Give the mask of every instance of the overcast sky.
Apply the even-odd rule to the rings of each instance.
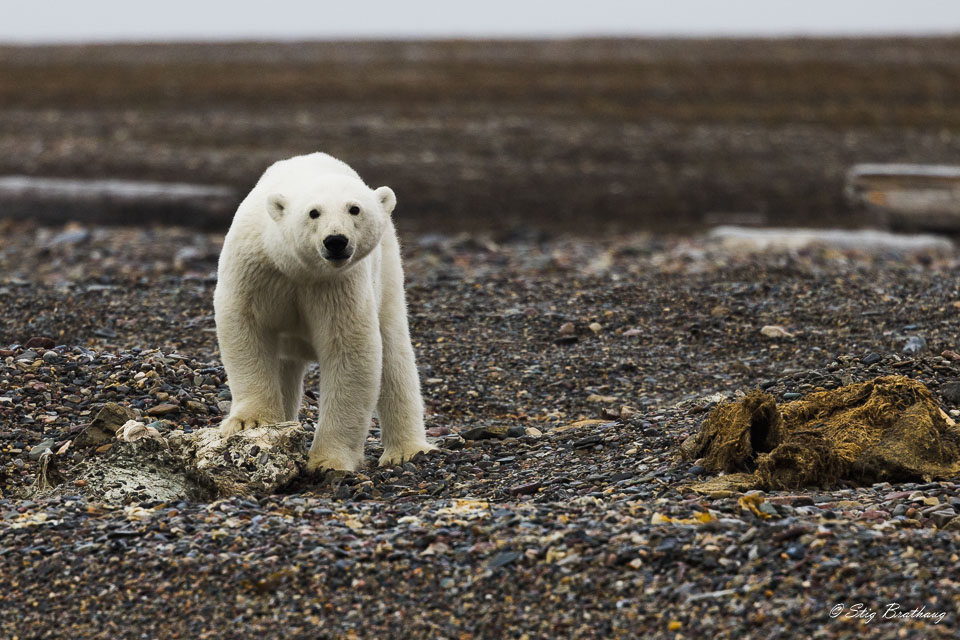
[[[177,0],[144,3],[127,0],[11,0],[0,5],[0,42],[47,42],[227,39],[318,39],[329,38],[434,37],[628,35],[743,35],[904,34],[960,33],[960,1],[954,0],[583,0],[569,1],[479,0],[468,2],[425,0],[340,0],[335,2],[278,0],[264,2]]]

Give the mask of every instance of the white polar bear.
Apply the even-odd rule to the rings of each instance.
[[[365,440],[375,408],[382,427],[383,454],[379,464],[394,464],[435,448],[426,442],[419,379],[409,333],[399,246],[391,215],[397,200],[389,186],[371,190],[348,165],[326,154],[316,153],[280,161],[270,166],[239,207],[222,247],[214,299],[218,340],[233,399],[230,412],[221,424],[220,433],[225,438],[245,428],[298,419],[305,369],[312,360],[320,363],[319,418],[308,460],[308,468],[354,470],[362,463]]]

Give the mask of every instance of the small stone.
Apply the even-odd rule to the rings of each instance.
[[[510,488],[509,491],[512,495],[526,495],[536,493],[542,486],[542,482],[535,482],[516,486]]]
[[[941,385],[939,392],[944,399],[945,400],[956,405],[960,405],[960,382],[951,382]]]
[[[489,427],[480,427],[474,428],[462,433],[461,436],[466,440],[505,439],[510,428],[505,426],[491,426]]]
[[[639,410],[634,407],[627,405],[622,405],[620,411],[620,418],[624,419],[628,419],[638,414]]]
[[[796,392],[787,392],[782,395],[784,400],[795,400],[801,398],[803,394]]]
[[[602,330],[602,325],[596,322],[593,322],[588,325],[588,328],[595,334],[599,334]]]
[[[960,531],[960,516],[955,516],[944,524],[940,529],[947,531]]]
[[[560,326],[558,333],[562,336],[572,336],[575,332],[575,328],[574,324],[570,322],[566,322]]]
[[[796,560],[800,560],[804,558],[806,551],[804,546],[800,544],[797,544],[788,546],[785,552],[787,556],[791,559]]]
[[[108,451],[112,448],[113,444],[112,443],[108,443],[100,446],[95,449],[96,453],[104,453]]]
[[[53,339],[46,337],[38,337],[29,338],[23,347],[27,349],[51,349],[57,344]]]
[[[631,328],[623,333],[622,335],[626,337],[632,337],[642,335],[643,331],[639,329],[635,328]]]
[[[58,363],[61,359],[60,355],[54,351],[48,350],[42,355],[42,359],[45,363],[50,364],[54,364]]]
[[[688,470],[688,474],[692,476],[700,476],[706,473],[705,467],[698,465],[692,465]]]
[[[775,325],[767,325],[761,328],[761,334],[770,338],[790,338],[794,335],[782,327]]]
[[[526,430],[524,427],[517,426],[509,428],[506,433],[506,437],[515,438],[521,437],[526,434]]]
[[[206,405],[200,402],[191,400],[185,402],[186,409],[193,414],[206,415],[210,412]],[[151,414],[154,415],[159,415],[157,414]]]
[[[154,416],[158,416],[180,411],[179,405],[168,403],[162,403],[152,407],[145,412],[147,415]]]
[[[927,347],[927,343],[926,339],[920,336],[910,336],[907,340],[906,344],[903,349],[903,352],[909,355],[916,355],[922,351]]]
[[[941,357],[954,361],[960,361],[960,353],[950,350],[946,350],[941,353]]]
[[[522,556],[521,552],[513,551],[506,551],[498,554],[489,561],[487,565],[488,568],[497,568],[514,562]]]
[[[534,427],[525,427],[525,435],[536,438],[542,437],[542,432],[538,429]]]
[[[617,397],[613,396],[607,396],[595,394],[590,394],[586,399],[587,402],[602,403],[608,404],[617,402]]]
[[[28,454],[28,457],[33,460],[38,460],[43,453],[50,450],[56,442],[54,439],[46,439],[31,448]]]
[[[861,358],[861,363],[865,365],[871,365],[880,362],[882,359],[882,355],[872,352]]]
[[[98,412],[93,420],[77,437],[74,443],[77,446],[86,446],[108,442],[114,439],[117,429],[128,421],[137,418],[132,410],[113,402],[107,402]]]
[[[929,515],[938,528],[943,528],[950,522],[955,519],[957,514],[952,510],[945,510],[941,511],[937,511]]]
[[[449,434],[450,432],[448,428],[443,426],[433,427],[426,429],[426,435],[430,437],[439,437],[444,436]]]
[[[779,516],[779,513],[774,505],[766,501],[762,501],[758,507],[759,511],[768,515],[776,517]]]

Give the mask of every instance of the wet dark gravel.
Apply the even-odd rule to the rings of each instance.
[[[281,495],[202,502],[97,504],[84,498],[82,484],[56,498],[30,497],[38,450],[52,449],[66,475],[74,461],[105,452],[75,443],[76,435],[108,400],[127,406],[163,433],[217,425],[229,399],[214,337],[211,298],[220,237],[179,230],[38,229],[7,224],[0,249],[0,520],[0,636],[21,638],[408,637],[440,638],[689,637],[706,631],[722,638],[819,637],[951,637],[959,619],[960,478],[940,482],[809,488],[794,492],[694,494],[684,485],[705,477],[703,466],[679,459],[678,448],[715,403],[757,386],[780,399],[889,374],[910,375],[930,386],[947,415],[960,416],[960,253],[873,254],[827,249],[737,255],[708,240],[645,236],[585,240],[569,237],[410,237],[405,246],[412,327],[428,409],[427,427],[442,449],[401,466],[377,469],[378,433],[371,433],[366,467],[358,473],[299,479]],[[309,425],[315,417],[315,402],[308,395],[303,417]],[[788,335],[767,338],[762,327],[781,326]]]

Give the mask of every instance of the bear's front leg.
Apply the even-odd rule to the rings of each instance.
[[[424,422],[424,411],[414,351],[410,340],[406,309],[401,283],[397,283],[392,289],[385,290],[380,319],[380,326],[383,343],[383,373],[382,386],[378,403],[378,415],[381,426],[384,452],[379,461],[380,465],[400,464],[421,452],[427,452],[437,449],[426,441]]]
[[[355,323],[342,316],[333,328],[318,333],[315,342],[321,368],[318,403],[318,421],[314,438],[308,456],[307,470],[330,469],[353,471],[362,465],[365,442],[379,390],[382,356],[380,335],[369,319],[359,316]]]
[[[221,422],[220,437],[228,437],[242,430],[284,421],[285,416],[283,396],[280,384],[280,363],[276,333],[257,325],[253,318],[244,314],[226,311],[217,313],[216,321],[219,344],[232,398],[229,415]]]

